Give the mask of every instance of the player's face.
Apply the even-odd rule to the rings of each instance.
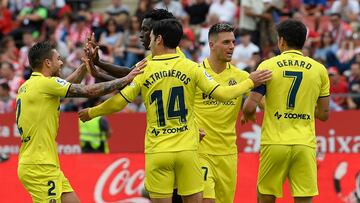
[[[145,49],[149,50],[150,40],[150,36],[152,25],[151,19],[150,18],[146,18],[144,19],[143,19],[140,32],[140,39]]]
[[[62,68],[63,64],[63,63],[61,59],[60,55],[54,48],[52,57],[50,61],[50,67],[52,71],[52,76],[60,76],[60,69]]]
[[[218,59],[218,60],[223,61],[230,62],[232,58],[233,53],[235,44],[235,36],[234,36],[233,32],[222,32],[218,34],[217,40],[214,40],[212,44],[211,42],[210,45],[211,51],[215,53]]]

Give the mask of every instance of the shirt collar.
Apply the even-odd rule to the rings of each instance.
[[[281,53],[284,54],[288,54],[290,53],[295,54],[302,55],[304,54],[300,51],[296,50],[288,50]]]
[[[42,73],[38,72],[33,72],[31,75],[31,77],[36,76],[44,76]]]
[[[205,58],[205,59],[202,64],[205,69],[206,69],[210,68],[210,64],[209,63],[208,58]],[[229,62],[226,63],[227,69],[228,69],[232,68],[231,67]]]
[[[177,58],[178,58],[181,56],[177,53],[173,54],[166,54],[154,56],[152,59],[154,61],[169,60]]]

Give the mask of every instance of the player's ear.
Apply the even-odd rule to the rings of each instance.
[[[163,40],[162,35],[157,35],[159,36],[156,36],[155,42],[157,43],[155,44],[160,44]]]
[[[43,65],[47,65],[45,66],[49,67],[51,66],[51,60],[49,59],[45,59],[43,63],[45,64]]]

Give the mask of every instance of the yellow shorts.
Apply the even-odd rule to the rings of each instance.
[[[233,202],[236,189],[237,175],[237,154],[225,155],[212,155],[199,153],[200,159],[201,167],[203,171],[204,187],[203,198],[215,199],[217,203],[226,203]]]
[[[64,175],[60,168],[52,165],[36,165],[18,164],[18,176],[21,182],[25,188],[30,194],[32,198],[33,202],[37,203],[50,202],[61,202],[61,194],[65,192],[73,192],[73,189],[70,184],[68,180]]]
[[[308,197],[318,195],[317,178],[316,149],[303,145],[262,145],[260,151],[260,161],[257,186],[259,194],[273,195],[277,197],[282,197],[282,187],[286,178],[288,178],[291,189],[292,196],[297,197]]]
[[[178,152],[169,152],[159,153],[145,154],[145,188],[149,193],[151,198],[167,198],[172,197],[175,181],[176,177],[176,185],[178,190],[178,194],[184,196],[191,195],[203,191],[203,187],[204,187],[202,174],[197,151],[182,151]]]

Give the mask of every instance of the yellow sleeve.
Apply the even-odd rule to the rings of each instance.
[[[94,118],[100,116],[107,115],[112,113],[117,112],[121,110],[128,104],[125,98],[120,94],[117,94],[115,95],[101,104],[97,106],[90,108],[88,113],[90,118]]]
[[[245,81],[245,80],[249,79],[249,75],[250,75],[248,72],[244,71],[242,71],[239,77],[240,79],[241,77],[241,81]],[[244,92],[244,96],[248,97],[251,91],[251,89],[248,89],[250,90],[245,93]]]
[[[211,96],[217,100],[220,101],[227,101],[241,96],[242,95],[243,95],[250,91],[254,86],[254,84],[252,80],[250,79],[246,79],[246,80],[236,85],[232,86],[219,86],[212,92]]]
[[[47,84],[43,84],[41,87],[43,91],[47,94],[61,97],[65,97],[68,91],[71,84],[65,80],[58,77],[53,77],[49,78],[45,78],[44,81]]]
[[[135,100],[135,99],[139,94],[141,91],[141,86],[143,83],[141,82],[143,73],[140,75],[136,76],[132,82],[126,87],[122,90],[121,91],[120,93],[128,103],[130,103]]]
[[[206,70],[199,67],[200,66],[195,66],[197,67],[194,67],[195,71],[196,84],[205,94],[210,95],[219,85],[206,71]]]
[[[322,84],[319,97],[326,97],[330,95],[330,84],[328,74],[325,67],[323,67],[321,71],[322,71],[321,74],[321,82]]]

